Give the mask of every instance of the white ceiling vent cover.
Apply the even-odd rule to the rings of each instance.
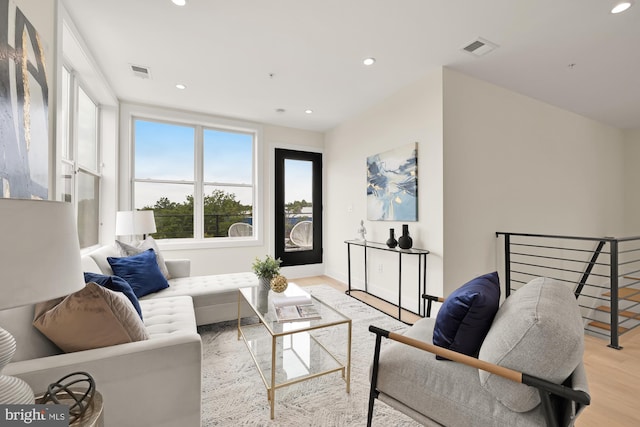
[[[498,48],[498,45],[485,39],[481,38],[478,38],[464,47],[463,46],[462,50],[473,55],[478,57],[483,56]]]
[[[141,78],[148,79],[152,76],[151,75],[149,67],[142,66],[130,64],[131,69],[134,75]]]

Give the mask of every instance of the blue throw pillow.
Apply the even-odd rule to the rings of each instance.
[[[439,311],[436,320],[433,335],[433,343],[438,346],[471,356],[476,357],[484,339],[488,332],[499,307],[500,295],[500,285],[497,271],[473,279],[454,291],[445,301]]]
[[[141,308],[138,299],[130,285],[123,279],[121,277],[104,275],[95,273],[85,272],[84,277],[85,283],[93,282],[110,290],[123,293],[131,302],[141,319],[143,318]]]
[[[113,270],[114,274],[126,280],[131,286],[136,296],[140,298],[146,295],[170,287],[166,279],[159,269],[153,249],[150,249],[138,254],[127,257],[118,258],[114,257],[106,257]]]

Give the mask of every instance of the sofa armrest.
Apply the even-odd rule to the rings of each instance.
[[[175,278],[190,277],[190,259],[165,259],[165,263],[168,270],[171,278]]]
[[[4,369],[3,373],[21,378],[31,386],[36,394],[40,394],[52,383],[72,372],[83,371],[89,373],[95,379],[97,391],[102,394],[105,414],[105,425],[124,426],[139,426],[143,416],[144,425],[163,426],[188,426],[199,427],[201,419],[201,368],[202,352],[200,335],[193,333],[180,333],[158,338],[97,349],[57,355],[11,363]]]

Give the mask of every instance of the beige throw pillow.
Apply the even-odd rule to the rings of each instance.
[[[82,289],[66,297],[41,303],[36,305],[33,325],[61,349],[66,352],[73,352],[144,340],[149,338],[146,328],[129,300],[122,294],[110,290],[91,282]]]
[[[147,236],[145,240],[139,243],[135,246],[130,245],[117,240],[116,239],[116,244],[119,250],[119,256],[129,256],[138,254],[152,248],[156,256],[156,260],[162,274],[167,280],[171,278],[163,256],[162,255],[155,240],[151,236]]]

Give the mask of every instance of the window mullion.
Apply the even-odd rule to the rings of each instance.
[[[203,163],[204,155],[204,131],[202,126],[195,126],[195,142],[194,171],[195,175],[194,198],[194,237],[197,239],[204,239],[204,188],[203,183],[204,167]]]
[[[79,203],[77,195],[78,195],[79,187],[77,175],[79,170],[78,165],[78,136],[79,132],[77,128],[78,118],[78,104],[77,100],[78,94],[78,83],[76,71],[70,73],[69,126],[69,145],[70,143],[69,151],[71,156],[73,177],[72,188],[72,201],[77,217]]]

